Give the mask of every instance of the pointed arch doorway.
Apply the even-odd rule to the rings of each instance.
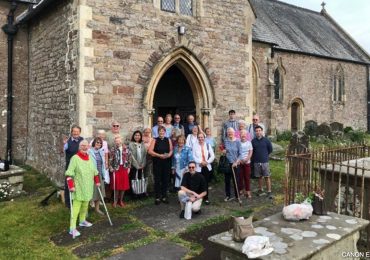
[[[172,115],[177,114],[181,115],[182,123],[184,123],[187,115],[191,114],[196,116],[196,107],[194,102],[194,98],[192,90],[187,79],[180,69],[176,65],[172,65],[165,73],[160,80],[157,86],[154,96],[153,104],[154,112],[154,117],[153,122],[155,122],[155,118],[159,116],[165,117],[166,114],[170,114]]]
[[[159,115],[165,115],[167,112],[173,114],[177,112],[181,114],[184,120],[186,115],[193,114],[196,116],[196,120],[203,127],[213,127],[214,99],[214,94],[206,71],[203,66],[192,52],[185,48],[178,48],[164,58],[153,68],[153,72],[149,82],[147,88],[144,98],[144,107],[143,111],[144,121],[148,126],[152,126],[155,118]]]

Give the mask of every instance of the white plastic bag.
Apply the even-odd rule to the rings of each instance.
[[[103,179],[104,177],[104,181],[106,184],[110,184],[110,178],[108,170],[104,169],[103,172],[104,174]]]
[[[190,220],[192,217],[192,203],[191,201],[187,201],[185,205],[185,209],[184,216],[185,219]]]
[[[313,208],[311,204],[304,202],[305,203],[297,204],[292,204],[284,207],[283,210],[283,215],[286,220],[296,220],[296,221],[304,219],[308,219],[312,216]]]
[[[269,238],[264,236],[250,236],[246,238],[242,247],[242,252],[248,256],[248,258],[253,259],[251,258],[256,258],[270,254],[273,250],[273,248],[269,241]]]

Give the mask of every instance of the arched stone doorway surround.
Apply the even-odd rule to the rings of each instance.
[[[196,108],[197,120],[203,128],[208,127],[213,128],[213,120],[215,104],[214,94],[208,74],[204,67],[193,53],[188,49],[184,47],[178,47],[158,61],[153,67],[152,72],[148,81],[143,101],[143,114],[144,124],[151,126],[153,125],[153,115],[155,111],[153,107],[155,92],[160,80],[167,70],[175,64],[185,76],[191,88],[194,97],[194,101]]]
[[[289,104],[289,116],[290,114],[289,120],[290,130],[293,131],[298,131],[303,130],[303,125],[304,107],[304,103],[302,99],[300,98],[294,98]]]

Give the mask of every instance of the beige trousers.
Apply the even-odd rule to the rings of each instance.
[[[185,191],[181,190],[178,193],[178,197],[180,202],[181,208],[181,210],[184,210],[185,206],[185,202],[184,204],[183,199],[187,196],[191,197],[190,196],[190,194],[188,195]],[[202,202],[202,199],[198,199],[192,203],[192,211],[194,212],[198,212],[200,210]]]

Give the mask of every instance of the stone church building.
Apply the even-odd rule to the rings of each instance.
[[[306,120],[314,120],[318,122],[338,122],[357,128],[367,128],[367,97],[370,57],[325,11],[315,12],[273,0],[226,1],[184,0],[43,0],[34,5],[18,7],[16,22],[18,29],[14,44],[13,87],[13,157],[16,162],[24,162],[46,173],[55,180],[59,180],[64,168],[64,157],[61,148],[62,136],[68,134],[70,126],[75,123],[81,125],[83,137],[91,137],[96,129],[108,129],[112,119],[118,120],[126,131],[152,125],[156,117],[167,113],[194,114],[202,127],[211,127],[215,136],[220,134],[222,122],[226,119],[228,110],[235,109],[239,117],[251,121],[252,113],[258,113],[272,135],[277,131],[302,129]],[[0,143],[5,144],[6,139],[7,47],[7,35],[0,31],[0,124]],[[0,4],[0,23],[5,24],[10,4],[3,0]],[[6,154],[4,144],[0,146],[0,155]]]

